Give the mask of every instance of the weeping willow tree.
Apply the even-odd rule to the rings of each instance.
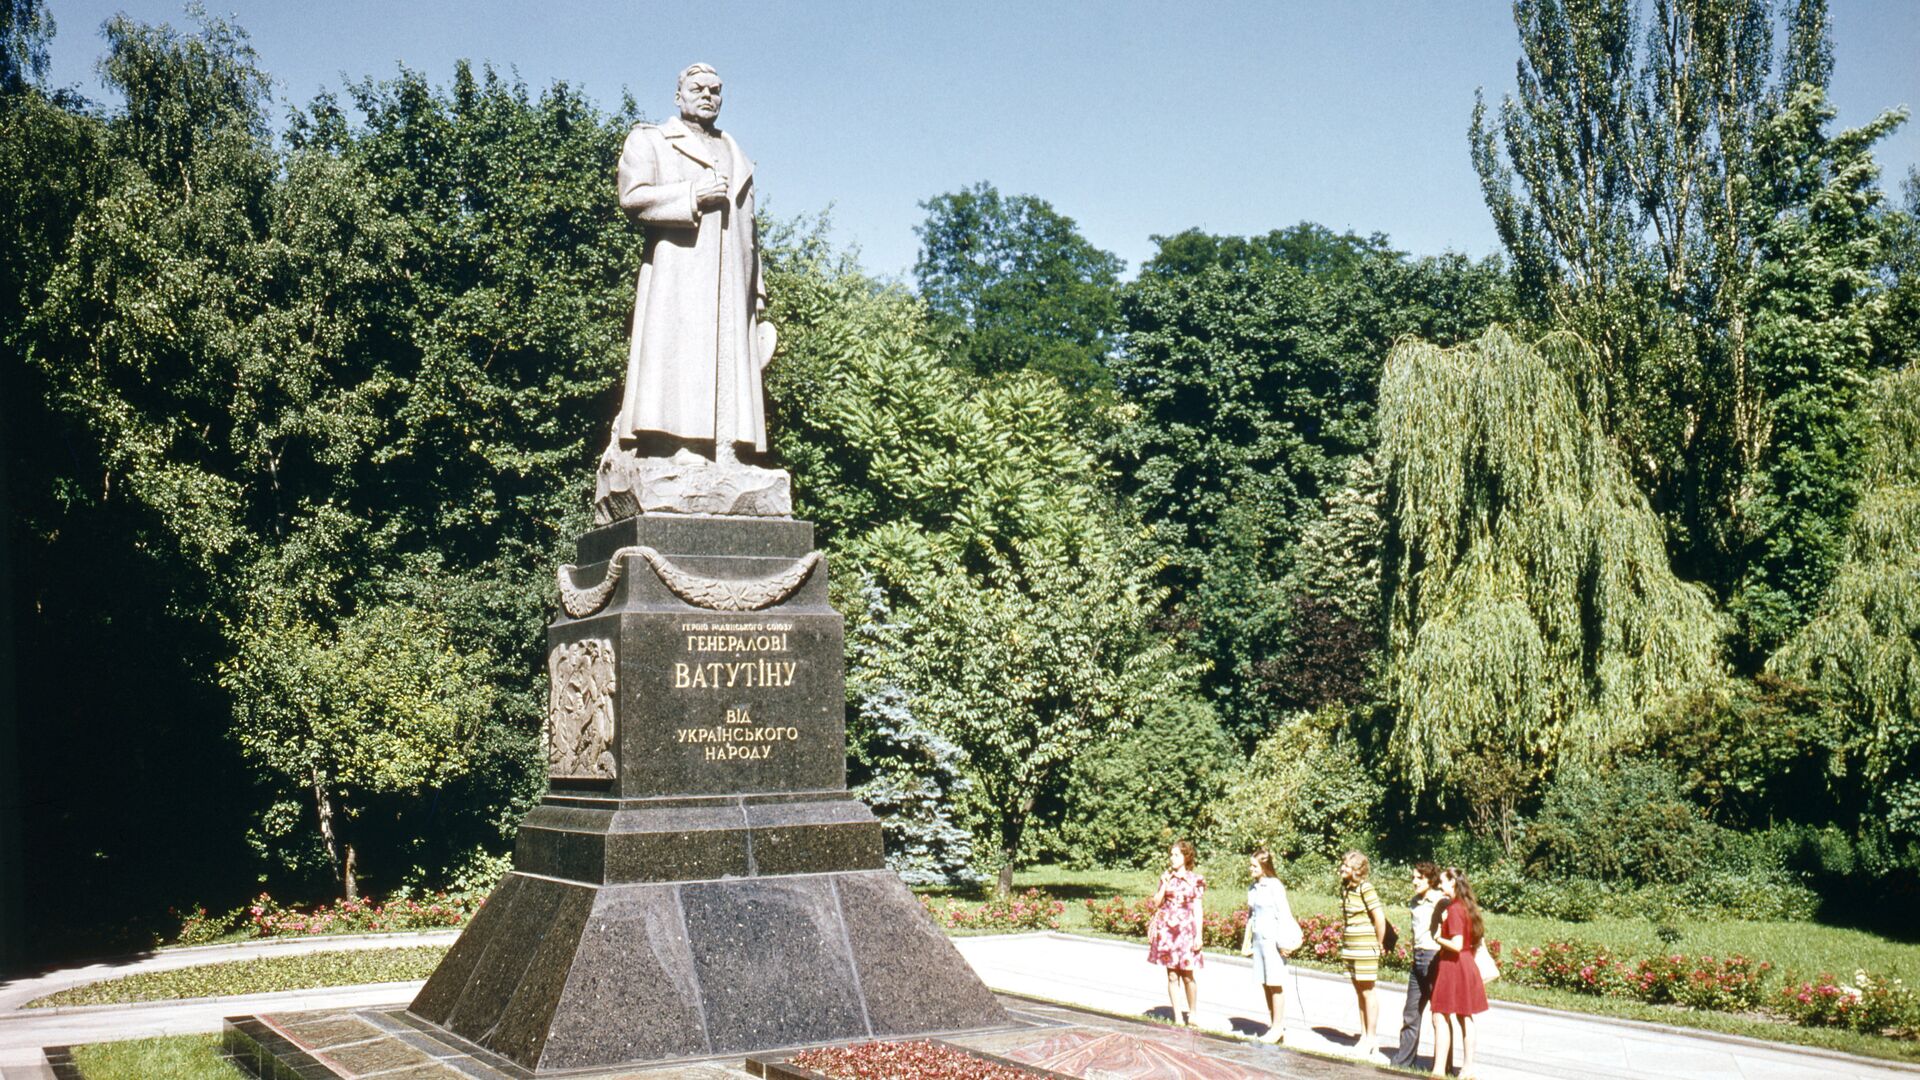
[[[1721,623],[1705,591],[1672,575],[1658,520],[1566,375],[1596,370],[1584,346],[1569,335],[1556,335],[1531,348],[1498,329],[1451,350],[1411,341],[1393,349],[1383,371],[1378,418],[1386,483],[1386,547],[1383,570],[1388,652],[1384,689],[1396,715],[1389,750],[1416,791],[1448,783],[1482,754],[1542,770],[1564,760],[1591,758],[1635,734],[1645,717],[1665,699],[1718,677]]]
[[[1769,666],[1780,673],[1820,684],[1841,703],[1857,729],[1853,741],[1865,781],[1912,831],[1920,832],[1920,788],[1916,714],[1920,712],[1920,368],[1911,367],[1878,378],[1861,411],[1866,447],[1863,495],[1851,520],[1843,559],[1816,616],[1771,659]]]

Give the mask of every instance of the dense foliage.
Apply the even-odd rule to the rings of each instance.
[[[1901,114],[1835,131],[1824,2],[1527,3],[1515,5],[1522,63],[1514,97],[1473,117],[1470,146],[1505,257],[1409,256],[1386,239],[1302,223],[1243,238],[1190,229],[1162,237],[1134,280],[1047,200],[981,183],[928,197],[914,291],[873,281],[817,222],[762,222],[779,356],[767,375],[772,448],[830,559],[833,600],[848,620],[849,778],[883,817],[890,864],[917,884],[969,884],[1044,855],[1078,865],[1157,865],[1172,839],[1197,836],[1226,865],[1257,844],[1311,863],[1352,847],[1397,857],[1443,852],[1476,867],[1491,906],[1585,917],[1623,909],[1786,915],[1920,885],[1920,760],[1912,750],[1920,677],[1920,380],[1920,175],[1897,203],[1882,196],[1873,151]],[[406,69],[284,109],[239,26],[106,24],[105,105],[42,86],[51,22],[31,0],[0,9],[0,339],[7,537],[23,761],[86,764],[26,771],[29,864],[67,889],[32,898],[47,951],[196,899],[432,891],[490,879],[541,779],[542,627],[616,392],[640,234],[612,208],[610,167],[635,107],[606,112],[563,83],[537,90],[460,63],[444,87]]]

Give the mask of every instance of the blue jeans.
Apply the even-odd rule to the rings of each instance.
[[[1434,950],[1414,950],[1412,954],[1412,965],[1408,980],[1399,1043],[1396,1051],[1389,1056],[1390,1063],[1400,1067],[1411,1067],[1414,1062],[1420,1038],[1420,1020],[1431,996],[1438,953]]]

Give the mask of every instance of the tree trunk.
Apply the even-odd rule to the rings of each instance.
[[[312,789],[315,800],[320,832],[327,851],[337,886],[348,899],[353,898],[352,872],[347,858],[343,855],[342,846],[335,831],[333,820],[334,814],[332,801],[326,787],[322,773],[317,767],[312,774]]]
[[[346,900],[353,901],[358,899],[357,880],[357,852],[351,843],[344,845],[345,856],[344,861],[343,886]]]
[[[1009,814],[1001,826],[1002,840],[1000,849],[1001,863],[996,884],[996,895],[1003,900],[1011,895],[1016,858],[1026,822],[1032,811],[1035,800],[1033,795],[1029,794],[1019,804],[1017,813]]]

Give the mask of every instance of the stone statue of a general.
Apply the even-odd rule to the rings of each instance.
[[[753,166],[732,136],[715,126],[722,103],[722,80],[712,67],[695,63],[680,73],[676,95],[678,117],[657,125],[638,123],[625,140],[616,173],[620,208],[644,225],[645,243],[636,291],[630,350],[622,401],[596,485],[596,517],[605,522],[639,512],[789,515],[791,497],[786,473],[740,463],[739,453],[765,453],[767,442],[761,374],[775,347],[773,326],[760,320],[767,301],[756,237]]]

